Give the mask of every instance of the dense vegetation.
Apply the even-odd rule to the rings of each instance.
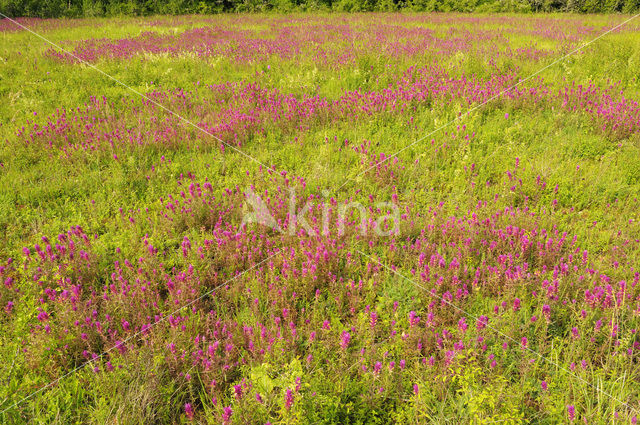
[[[533,423],[637,423],[640,395],[640,24],[634,19],[557,64],[545,66],[627,20],[630,16],[406,14],[203,15],[69,20],[22,18],[18,21],[73,53],[66,54],[6,19],[0,22],[0,423],[232,424]],[[144,98],[86,65],[90,63],[142,94]]]
[[[159,14],[200,14],[230,12],[261,12],[324,11],[363,12],[382,11],[459,12],[524,12],[629,13],[640,10],[640,0],[171,0],[165,1],[143,0],[0,0],[0,12],[13,17],[87,17],[110,16],[141,16]]]

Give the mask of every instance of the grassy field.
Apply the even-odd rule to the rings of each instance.
[[[640,103],[640,18],[623,15],[318,14],[314,15],[236,15],[64,20],[19,19],[17,23],[0,20],[0,297],[0,420],[4,423],[172,424],[177,423],[270,424],[495,423],[636,423],[640,412]]]

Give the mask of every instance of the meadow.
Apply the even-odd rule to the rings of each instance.
[[[640,406],[640,19],[629,15],[385,13],[359,14],[172,15],[130,18],[0,20],[0,414],[1,423],[108,424],[428,424],[552,423],[637,424]]]

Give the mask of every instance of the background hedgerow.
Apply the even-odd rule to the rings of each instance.
[[[525,13],[530,12],[612,13],[630,13],[639,9],[640,5],[637,0],[596,1],[592,0],[561,0],[552,2],[536,0],[516,1],[477,0],[471,1],[449,0],[413,0],[409,1],[389,0],[326,0],[304,1],[280,0],[199,0],[173,0],[166,2],[154,2],[142,0],[52,0],[44,3],[31,0],[3,0],[0,4],[0,11],[13,16],[25,16],[45,18],[58,17],[140,16],[160,14],[205,14],[227,12],[270,12],[289,13],[294,11],[305,12],[390,12],[400,10],[418,12],[482,12],[486,13],[511,12]]]

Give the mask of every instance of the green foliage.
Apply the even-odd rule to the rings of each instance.
[[[631,13],[640,9],[640,0],[406,0],[224,0],[171,0],[165,1],[137,0],[0,0],[0,11],[10,17],[39,17],[43,18],[60,17],[136,16],[144,16],[158,14],[205,14],[225,12],[259,12],[274,11],[286,13],[294,10],[303,11],[333,10],[341,12],[358,12],[406,10],[429,12],[481,12],[485,13],[506,12],[517,12],[521,13],[563,11],[586,13],[620,12]]]

